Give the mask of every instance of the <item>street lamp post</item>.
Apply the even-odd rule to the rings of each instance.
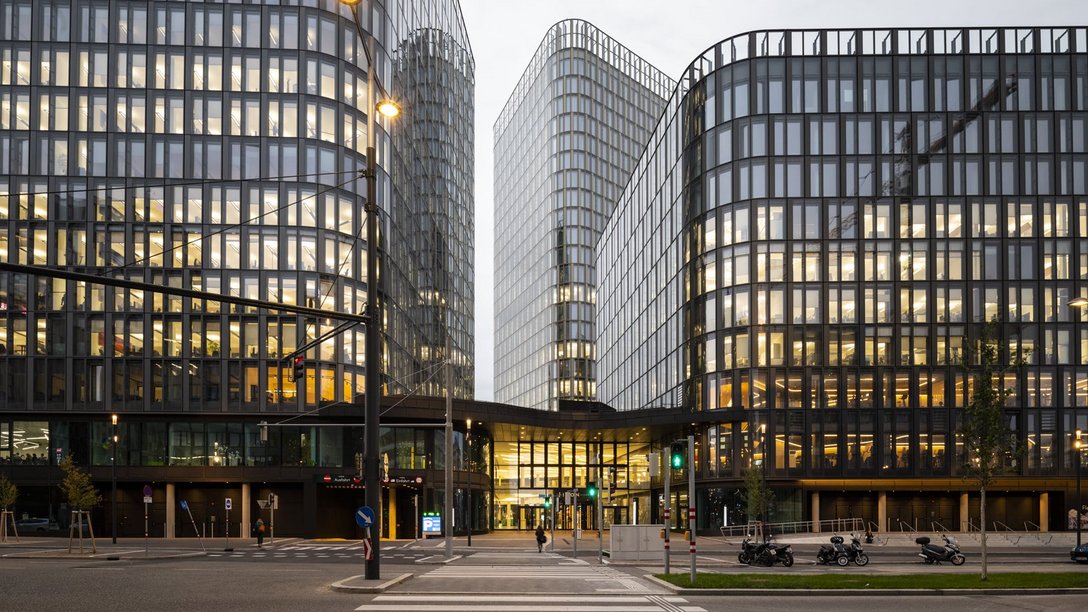
[[[111,414],[112,430],[111,444],[112,450],[111,473],[111,495],[112,543],[117,544],[117,521],[116,504],[117,492],[116,471],[117,455],[118,433],[118,414]]]
[[[1082,431],[1078,429],[1074,431],[1076,437],[1074,441],[1075,461],[1074,465],[1075,471],[1076,505],[1075,512],[1076,534],[1076,544],[1078,551],[1082,542],[1081,514],[1083,507],[1083,500],[1081,494],[1081,462],[1082,444],[1081,439]],[[1077,297],[1072,299],[1068,302],[1068,306],[1077,310],[1079,315],[1088,305],[1088,298],[1081,297]]]
[[[768,511],[767,507],[768,501],[768,495],[766,489],[766,457],[767,453],[766,444],[766,423],[760,424],[760,451],[761,457],[760,461],[761,471],[760,503],[761,527],[764,542],[767,542],[767,517]]]
[[[377,232],[378,214],[376,182],[375,124],[375,110],[390,118],[399,114],[399,107],[386,97],[375,103],[376,69],[372,36],[363,30],[358,9],[361,0],[339,0],[350,7],[355,27],[367,59],[367,106],[366,110],[367,132],[366,165],[366,201],[365,205],[367,246],[365,357],[365,466],[364,470],[365,504],[375,511],[374,536],[372,540],[372,558],[365,563],[365,580],[376,580],[380,578],[380,546],[382,514],[378,459],[381,386],[381,363],[380,316],[377,301],[378,266],[377,261]]]
[[[1082,531],[1081,522],[1082,524],[1081,516],[1083,505],[1081,483],[1081,462],[1082,444],[1081,439],[1082,431],[1078,429],[1075,433],[1076,437],[1074,442],[1075,456],[1076,502],[1076,510],[1075,514],[1076,526],[1076,546],[1079,551],[1082,541],[1081,537]]]

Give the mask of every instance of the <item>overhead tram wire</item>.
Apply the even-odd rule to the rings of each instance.
[[[136,185],[121,185],[111,186],[101,185],[93,187],[37,191],[21,191],[0,194],[5,196],[40,195],[50,196],[105,191],[153,188],[168,188],[188,186],[257,182],[270,182],[309,177],[346,174],[358,171],[352,170],[340,170],[324,172],[309,172],[300,174],[236,179],[212,179],[190,180],[171,182],[166,181]],[[128,181],[134,179],[121,177],[80,177],[67,177],[81,182],[89,179],[93,181]],[[20,182],[26,182],[32,180],[27,177],[19,177]],[[60,179],[60,176],[47,176],[43,179]],[[316,183],[318,181],[303,181]]]
[[[358,176],[354,176],[333,186],[328,186],[321,190],[262,213],[256,216],[233,224],[225,225],[219,229],[201,235],[197,238],[136,260],[109,268],[103,274],[110,274],[147,261],[152,258],[165,255],[177,249],[194,244],[203,239],[221,234],[230,229],[238,228],[267,216],[303,202],[308,199],[317,197],[334,189],[338,189],[351,182],[357,180]]]

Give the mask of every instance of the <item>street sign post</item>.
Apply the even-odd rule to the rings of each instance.
[[[234,551],[229,544],[229,522],[230,512],[232,508],[232,498],[225,498],[224,502],[225,516],[225,527],[224,531],[225,535],[225,545],[224,552],[230,552]]]
[[[206,552],[206,549],[203,542],[203,539],[196,525],[190,509],[186,501],[181,499],[180,504],[183,510],[187,512],[191,521],[195,533],[201,545],[203,551]]]
[[[143,496],[145,515],[145,557],[149,555],[149,504],[152,503],[152,489],[150,485],[145,485],[143,488]]]

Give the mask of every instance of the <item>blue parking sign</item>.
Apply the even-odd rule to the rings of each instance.
[[[189,509],[186,501],[181,499],[180,504],[183,510],[188,511]]]

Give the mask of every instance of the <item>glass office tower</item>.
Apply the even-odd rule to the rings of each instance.
[[[682,414],[703,413],[711,424],[699,427],[704,501],[726,499],[725,481],[737,482],[748,465],[761,465],[778,491],[782,521],[848,508],[874,519],[880,506],[885,530],[896,517],[915,528],[931,529],[931,520],[954,529],[969,521],[955,435],[970,386],[959,359],[989,321],[997,321],[1004,365],[1023,358],[1027,367],[1005,371],[1003,384],[1014,391],[1005,411],[1008,424],[1026,450],[997,495],[995,518],[1015,526],[1050,518],[1047,477],[1072,474],[1074,431],[1088,428],[1088,313],[1069,307],[1070,298],[1088,295],[1088,253],[1088,43],[1085,28],[956,29],[780,31],[746,33],[707,49],[687,70],[639,160],[597,249],[599,399],[618,409],[674,406]],[[711,503],[707,521],[721,520],[721,503]]]
[[[80,462],[92,460],[86,449],[99,447],[96,418],[121,412],[129,448],[125,465],[268,465],[353,465],[354,441],[346,427],[272,434],[276,450],[261,450],[255,417],[274,422],[322,404],[352,403],[363,394],[365,359],[381,359],[385,394],[445,395],[444,376],[431,376],[450,329],[455,365],[454,396],[472,396],[473,124],[474,62],[459,5],[455,0],[361,4],[361,26],[374,40],[377,79],[404,108],[399,118],[377,120],[379,279],[366,279],[365,182],[368,101],[366,56],[349,9],[336,0],[264,3],[13,0],[0,6],[0,261],[68,270],[343,312],[362,313],[368,281],[379,283],[383,355],[365,355],[363,326],[354,326],[306,353],[305,380],[294,381],[284,357],[340,322],[28,274],[0,273],[0,463],[32,455],[49,465],[71,451]],[[184,424],[143,422],[152,415],[187,415]],[[201,422],[230,415],[231,423]],[[170,482],[169,469],[154,478]]]
[[[587,22],[567,19],[550,28],[495,124],[496,401],[555,411],[560,399],[594,399],[596,395],[596,277],[593,248],[674,83],[658,70]]]

